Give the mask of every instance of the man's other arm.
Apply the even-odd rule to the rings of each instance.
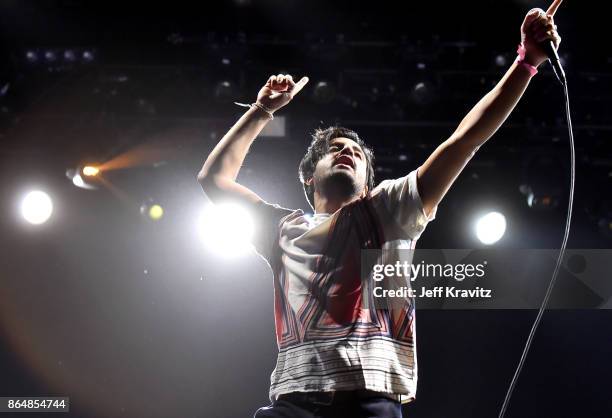
[[[237,183],[236,178],[252,143],[270,120],[270,115],[265,111],[253,105],[234,125],[214,148],[207,158],[197,176],[198,181],[209,198],[214,202],[221,200],[234,200],[243,203],[253,204],[261,202],[261,198],[253,191]],[[261,104],[272,113],[284,106],[301,90],[308,80],[305,76],[299,83],[294,83],[291,76],[279,74],[278,76],[271,76],[258,93],[257,102]]]
[[[418,186],[425,212],[428,216],[442,199],[463,169],[479,148],[499,129],[516,105],[528,86],[531,76],[530,71],[515,61],[497,85],[478,102],[464,118],[451,136],[436,149],[418,169]],[[526,16],[521,28],[522,42],[526,49],[525,62],[536,67],[548,59],[540,43],[547,39],[552,39],[557,49],[560,42],[552,16],[546,14],[540,9],[532,9]]]

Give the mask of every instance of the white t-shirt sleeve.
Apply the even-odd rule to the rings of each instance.
[[[396,223],[410,239],[417,240],[420,236],[429,222],[435,219],[437,209],[437,205],[432,211],[428,218],[425,213],[422,202],[417,186],[417,170],[415,169],[406,176],[396,179],[383,181],[373,190],[372,195],[380,199],[388,212],[394,219]]]
[[[253,206],[252,210],[253,214],[253,218],[255,225],[255,234],[252,243],[257,253],[263,257],[272,266],[271,261],[274,249],[274,243],[278,241],[281,222],[285,217],[294,212],[294,210],[281,207],[277,204],[272,204],[262,201]]]

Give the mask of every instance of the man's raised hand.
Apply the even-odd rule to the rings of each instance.
[[[555,0],[545,13],[542,9],[535,8],[529,11],[525,18],[521,27],[521,42],[526,49],[525,58],[528,63],[536,67],[548,59],[547,54],[541,43],[547,40],[552,40],[555,49],[558,49],[561,39],[557,31],[557,27],[554,22],[554,16],[562,0]]]
[[[257,97],[257,101],[263,105],[272,112],[274,112],[284,106],[292,100],[294,96],[298,94],[310,79],[307,77],[303,77],[295,84],[291,75],[278,74],[270,77],[266,83],[260,90]]]

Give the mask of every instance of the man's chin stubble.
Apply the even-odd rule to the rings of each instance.
[[[321,189],[325,195],[332,196],[343,199],[353,198],[358,192],[353,176],[346,172],[342,171],[336,171],[321,181]]]

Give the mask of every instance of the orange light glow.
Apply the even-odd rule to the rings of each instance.
[[[82,171],[84,176],[95,176],[99,173],[99,169],[95,167],[91,166],[85,166]]]

